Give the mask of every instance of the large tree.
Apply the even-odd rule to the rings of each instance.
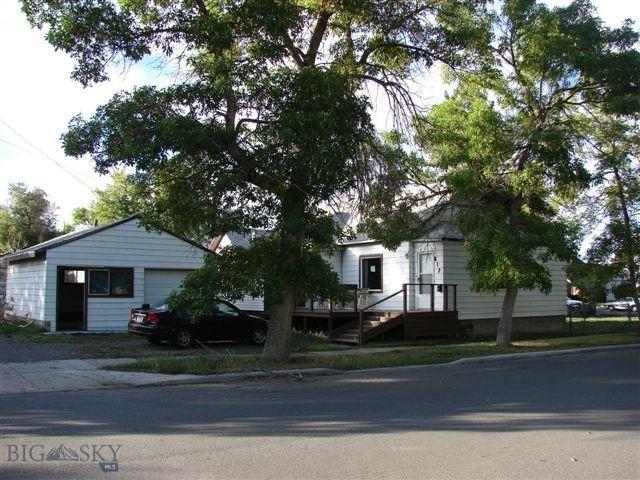
[[[9,202],[5,205],[0,205],[0,253],[6,253],[21,249],[50,239],[57,235],[56,224],[56,207],[49,201],[45,192],[39,188],[30,189],[22,183],[9,184]]]
[[[509,345],[514,307],[519,289],[537,289],[547,293],[551,287],[550,272],[543,262],[551,257],[570,258],[575,247],[575,233],[557,217],[558,199],[569,197],[587,186],[589,177],[580,148],[585,140],[584,127],[593,108],[600,108],[609,112],[636,112],[640,105],[640,55],[635,48],[639,37],[629,22],[616,29],[604,27],[588,1],[577,0],[565,8],[550,9],[534,0],[505,0],[490,14],[492,39],[488,44],[479,68],[451,71],[449,77],[456,86],[455,92],[443,103],[434,107],[417,121],[417,141],[428,155],[421,168],[408,169],[417,178],[434,169],[443,189],[435,195],[444,195],[456,212],[455,221],[465,235],[469,258],[467,265],[475,291],[486,293],[504,292],[496,344]],[[414,198],[403,197],[403,206],[411,205],[415,216]],[[419,189],[421,195],[432,198],[432,193]],[[406,190],[407,181],[398,183]]]
[[[594,240],[587,253],[590,260],[619,266],[621,276],[629,286],[629,295],[633,297],[638,317],[640,321],[640,309],[637,286],[639,281],[640,259],[640,131],[638,119],[600,115],[594,119],[592,134],[589,144],[596,163],[595,190],[589,194],[594,200],[589,206],[596,224],[595,229],[601,231]]]
[[[87,207],[76,207],[72,213],[73,225],[82,225],[105,224],[126,218],[133,215],[141,214],[147,206],[145,199],[145,186],[137,182],[133,175],[120,171],[116,171],[111,176],[112,183],[103,188],[94,190],[95,199]]]
[[[106,66],[114,60],[139,62],[148,54],[173,58],[185,69],[181,82],[167,88],[144,87],[118,94],[89,119],[75,118],[63,140],[68,155],[92,155],[100,172],[122,164],[134,168],[138,179],[147,183],[151,209],[158,219],[169,215],[180,232],[203,238],[231,230],[245,232],[254,227],[268,228],[273,234],[247,252],[230,251],[206,262],[213,279],[220,271],[247,266],[240,256],[250,256],[255,276],[229,275],[240,283],[229,287],[228,282],[207,282],[207,294],[256,293],[256,288],[270,298],[270,326],[264,353],[266,360],[288,360],[292,309],[298,296],[311,294],[319,282],[308,281],[326,265],[321,257],[329,253],[339,232],[326,207],[349,196],[370,167],[365,146],[376,140],[369,116],[370,99],[363,83],[368,82],[387,93],[395,108],[412,103],[405,82],[420,69],[438,60],[459,64],[461,46],[475,40],[479,28],[474,18],[475,0],[416,1],[246,0],[23,0],[23,9],[34,26],[45,27],[48,41],[77,60],[72,76],[86,86],[107,79]]]

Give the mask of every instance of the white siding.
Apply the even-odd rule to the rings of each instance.
[[[263,297],[259,297],[253,298],[249,296],[245,296],[242,300],[234,302],[230,302],[232,303],[242,310],[253,311],[264,311],[264,301]],[[228,235],[224,235],[219,244],[216,251],[217,252],[228,246],[234,245]]]
[[[382,254],[382,292],[368,294],[367,304],[373,303],[403,288],[401,284],[410,282],[411,268],[410,242],[403,242],[397,250],[389,251],[377,243],[354,245],[346,245],[342,255],[341,281],[345,284],[356,284],[360,286],[359,272],[360,256]],[[381,304],[376,309],[388,311],[402,310],[403,298],[401,294]]]
[[[458,294],[457,303],[460,320],[473,319],[492,319],[499,318],[504,294],[504,290],[500,290],[495,294],[478,294],[471,291],[469,274],[465,266],[468,257],[463,242],[445,241],[444,248],[445,282],[458,284]],[[526,317],[564,315],[566,311],[566,275],[564,269],[565,264],[558,261],[551,261],[547,264],[550,269],[553,289],[549,294],[543,294],[536,290],[521,290],[518,293],[513,317]]]
[[[54,323],[56,312],[56,272],[58,266],[99,267],[124,267],[134,268],[134,298],[110,298],[88,297],[87,331],[122,331],[126,329],[129,318],[129,310],[142,304],[145,298],[144,272],[146,268],[176,270],[191,270],[199,268],[203,261],[204,251],[185,241],[166,233],[149,232],[139,226],[138,220],[134,219],[130,221],[51,249],[47,251],[47,263],[46,316]]]
[[[8,265],[7,274],[7,282],[6,299],[9,304],[13,306],[12,314],[42,321],[44,320],[46,269],[46,262],[43,260],[32,260],[13,263]]]
[[[242,310],[253,311],[264,311],[264,301],[262,297],[253,298],[249,296],[245,296],[241,301],[231,302],[232,303]]]

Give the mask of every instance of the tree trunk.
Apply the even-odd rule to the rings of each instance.
[[[624,246],[626,265],[629,272],[629,279],[632,290],[632,296],[635,305],[637,318],[640,322],[640,305],[638,297],[637,286],[638,279],[636,270],[635,259],[635,253],[633,249],[633,238],[631,228],[631,224],[623,184],[618,167],[614,164],[613,170],[618,198],[620,203],[620,209],[624,224],[625,230]]]
[[[262,357],[264,361],[283,363],[289,360],[291,342],[292,314],[295,306],[296,296],[292,288],[288,288],[284,293],[280,301],[270,306],[269,325],[266,342],[264,348]]]
[[[303,260],[305,220],[305,201],[304,194],[298,188],[292,187],[284,195],[281,208],[281,225],[279,250],[272,274],[277,277],[276,284],[278,290],[273,292],[274,300],[270,305],[269,322],[269,328],[263,354],[263,360],[273,362],[288,362],[290,354],[292,319],[293,312],[304,274],[301,268]],[[295,184],[305,184],[302,178]]]
[[[496,346],[508,346],[511,342],[511,334],[514,306],[517,298],[518,288],[510,280],[508,283],[503,301],[496,340]]]

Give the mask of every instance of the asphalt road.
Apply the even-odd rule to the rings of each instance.
[[[268,479],[303,478],[510,478],[640,479],[640,349],[634,349],[492,364],[425,368],[339,376],[301,381],[262,381],[243,384],[85,391],[74,393],[5,395],[0,400],[0,422],[2,433],[1,479],[98,478],[157,479],[263,478]],[[99,459],[111,460],[113,445],[122,445],[117,452],[118,472],[101,473]],[[69,456],[75,450],[80,461],[34,461],[51,451]],[[20,456],[20,461],[10,461],[9,455]]]

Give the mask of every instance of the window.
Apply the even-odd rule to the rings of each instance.
[[[89,269],[89,296],[95,296],[124,297],[133,297],[133,269],[129,268],[115,268],[111,269]]]
[[[361,288],[372,290],[382,290],[382,256],[377,256],[375,257],[362,257],[360,260],[360,284]]]
[[[105,269],[93,269],[89,271],[89,294],[99,296],[109,296],[109,270]]]
[[[224,316],[234,316],[232,317],[238,316],[238,312],[236,309],[229,305],[222,302],[218,304],[216,309],[218,314],[220,314]]]
[[[110,269],[110,296],[133,296],[133,269]]]
[[[63,282],[70,284],[80,284],[85,283],[85,274],[84,270],[63,270]]]

